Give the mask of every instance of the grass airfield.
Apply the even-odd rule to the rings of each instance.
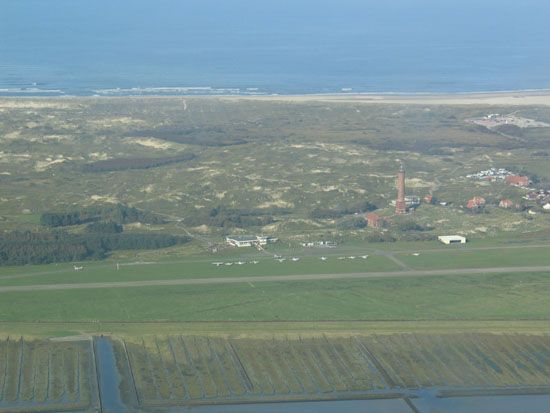
[[[235,326],[224,327],[225,322],[281,322],[328,322],[339,319],[344,327],[347,321],[376,321],[383,320],[404,322],[454,320],[471,321],[548,320],[550,271],[529,272],[526,268],[549,265],[548,245],[537,243],[531,245],[467,244],[463,246],[444,246],[436,242],[412,243],[398,243],[393,251],[374,249],[371,243],[354,243],[330,249],[289,248],[280,245],[272,250],[236,249],[224,252],[221,257],[215,254],[194,256],[176,261],[141,262],[103,261],[86,263],[83,271],[75,271],[67,264],[10,268],[0,272],[0,287],[74,285],[101,282],[103,287],[90,289],[1,292],[0,313],[2,320],[13,328],[16,323],[39,322],[67,323],[67,331],[78,334],[71,326],[75,323],[89,324],[82,332],[91,327],[93,332],[102,322],[113,323],[108,332],[125,322],[136,323],[144,322],[144,328],[155,330],[154,321],[171,323],[200,322],[206,321],[220,329],[219,334],[230,334]],[[345,278],[328,280],[318,279],[277,282],[279,276],[328,274],[341,273]],[[214,284],[157,286],[154,281],[212,279]],[[428,270],[455,269],[458,273],[451,275],[409,276],[410,271]],[[151,285],[109,289],[109,283],[146,281]],[[226,284],[223,279],[239,276],[240,282]],[[356,274],[367,274],[374,273],[375,278],[354,278]],[[460,274],[473,268],[480,270],[479,274]],[[215,266],[214,262],[232,262],[231,266]],[[270,254],[288,257],[281,263]],[[493,268],[506,267],[510,270],[503,274]],[[260,282],[262,277],[269,277],[268,281]]]
[[[327,251],[278,245],[271,253],[301,259],[278,262],[266,253],[251,249],[224,251],[220,256],[196,254],[170,261],[170,254],[160,254],[158,262],[111,260],[85,263],[85,270],[76,272],[67,264],[10,268],[0,270],[0,286],[78,284],[102,281],[214,278],[269,276],[282,277],[289,274],[320,272],[403,273],[403,277],[282,282],[244,282],[228,284],[15,292],[0,292],[0,412],[66,411],[91,412],[108,406],[104,396],[116,394],[125,410],[136,412],[169,412],[206,407],[225,409],[238,408],[243,403],[260,410],[266,402],[356,401],[392,411],[415,412],[432,399],[449,401],[488,396],[522,397],[528,407],[532,397],[546,397],[549,391],[548,355],[550,350],[550,272],[433,276],[407,277],[412,268],[492,268],[498,255],[505,257],[497,264],[521,267],[548,264],[548,247],[539,240],[528,246],[486,241],[463,246],[446,247],[433,242],[397,243],[391,248],[373,248],[371,243],[352,242]],[[108,387],[102,380],[114,373],[120,385]],[[234,263],[230,266],[214,266],[218,261]]]

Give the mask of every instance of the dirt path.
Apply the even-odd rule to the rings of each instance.
[[[63,290],[115,288],[149,287],[162,286],[227,284],[240,283],[309,281],[343,279],[361,279],[376,278],[409,277],[444,276],[507,273],[536,272],[550,272],[550,266],[528,266],[526,267],[501,267],[454,269],[421,271],[415,270],[405,270],[389,272],[354,273],[280,275],[276,276],[246,276],[240,277],[206,278],[163,280],[132,281],[122,282],[106,282],[71,284],[57,284],[12,286],[0,287],[0,293],[40,291]]]

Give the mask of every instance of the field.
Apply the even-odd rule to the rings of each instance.
[[[188,405],[291,400],[384,399],[423,397],[416,390],[430,389],[447,398],[450,394],[491,394],[496,391],[506,394],[540,394],[548,390],[550,342],[548,335],[502,334],[473,333],[467,334],[379,334],[364,332],[363,334],[313,335],[273,335],[269,338],[178,335],[152,335],[119,339],[96,338],[92,341],[76,341],[66,342],[39,340],[7,339],[0,342],[0,412],[61,411],[93,411],[101,399],[108,410],[111,394],[119,394],[120,401],[133,411]],[[116,387],[107,387],[110,380],[109,371],[120,384]],[[99,347],[113,348],[106,352]]]
[[[119,349],[125,348],[140,403],[146,406],[156,406],[205,402],[256,400],[295,400],[370,397],[397,397],[407,390],[423,388],[448,389],[527,388],[548,385],[548,354],[550,343],[547,336],[495,335],[487,334],[449,335],[395,334],[334,337],[321,336],[305,338],[234,339],[188,336],[147,337],[142,340],[127,340]]]
[[[89,342],[52,342],[37,340],[27,340],[22,338],[8,338],[0,341],[0,412],[12,413],[19,412],[30,412],[82,410],[90,408],[98,404],[95,371],[94,363]]]

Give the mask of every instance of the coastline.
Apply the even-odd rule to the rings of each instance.
[[[252,100],[257,101],[275,101],[291,103],[323,102],[330,103],[383,104],[434,105],[483,105],[506,106],[550,106],[550,90],[545,88],[540,90],[527,90],[492,92],[423,93],[358,93],[304,94],[287,95],[281,94],[262,95],[230,94],[206,94],[202,95],[192,94],[180,94],[168,95],[164,94],[92,96],[88,95],[57,95],[53,96],[33,95],[14,96],[10,95],[0,95],[0,102],[31,100],[43,101],[47,100],[126,99],[177,99],[181,98],[192,99],[216,99],[234,101]]]
[[[302,103],[311,101],[324,102],[334,102],[368,104],[407,104],[430,105],[476,105],[533,106],[550,106],[550,90],[543,90],[488,92],[444,93],[377,93],[353,94],[343,93],[339,94],[283,95],[255,96],[224,96],[225,99],[247,100],[249,99],[271,101],[283,101],[291,103]]]

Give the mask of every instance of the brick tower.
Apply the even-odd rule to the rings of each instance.
[[[405,214],[407,211],[405,199],[405,171],[402,163],[397,175],[397,197],[396,204],[395,213],[399,215],[401,214]]]

